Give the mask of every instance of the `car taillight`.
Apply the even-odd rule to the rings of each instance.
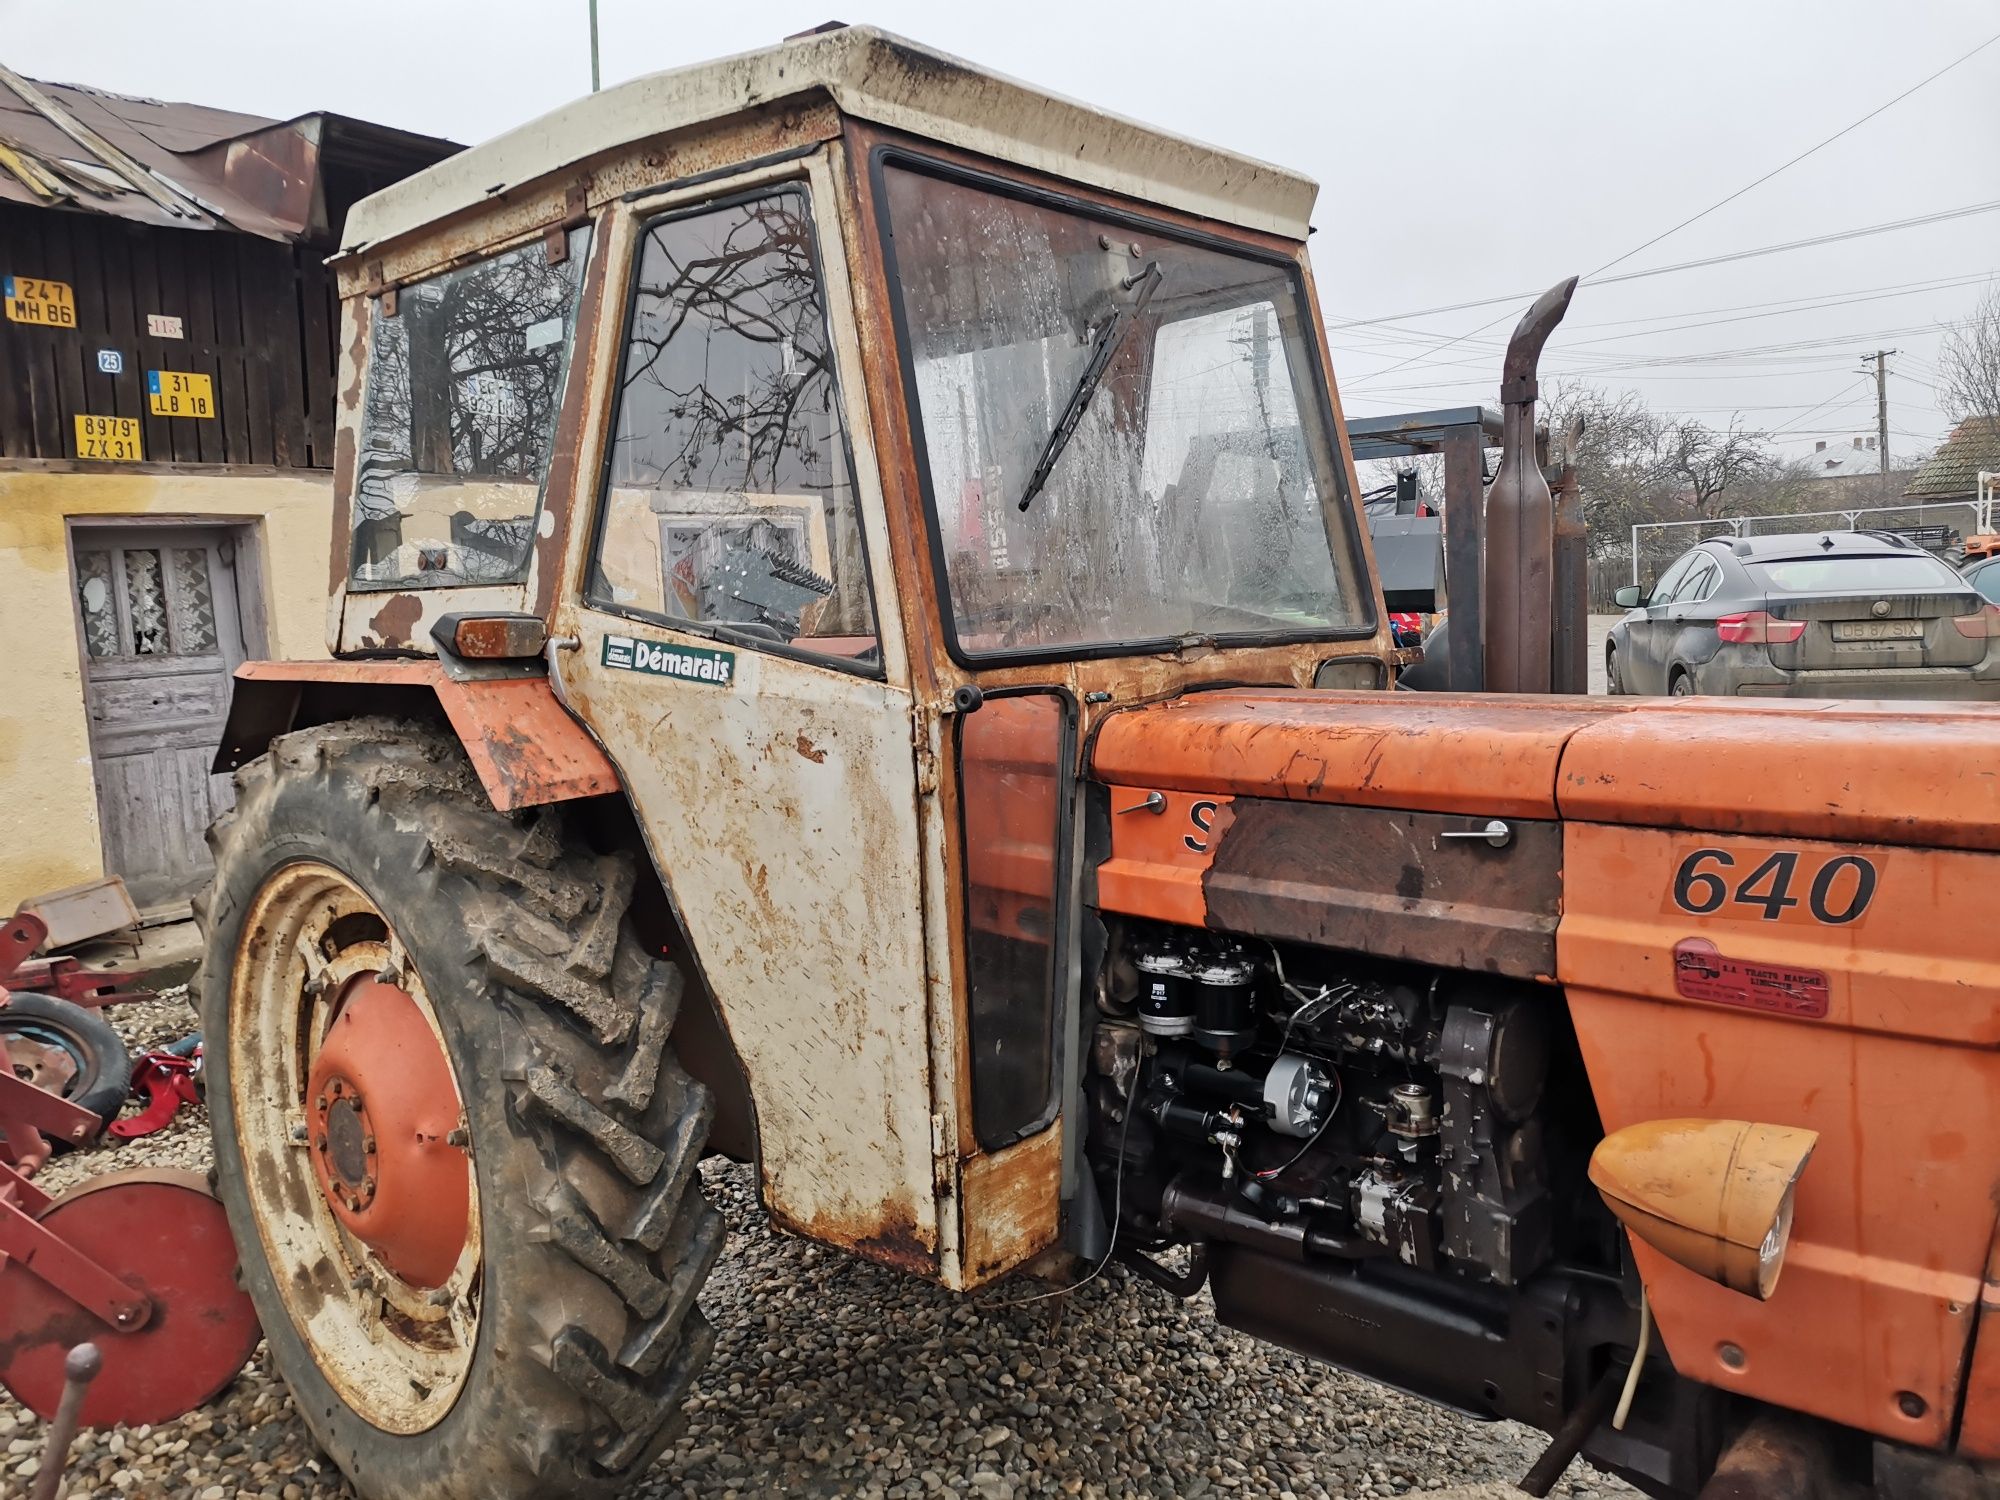
[[[1763,610],[1720,617],[1716,622],[1719,639],[1724,643],[1739,644],[1789,643],[1798,640],[1805,631],[1805,622],[1775,619]]]
[[[1987,604],[1974,613],[1953,617],[1952,624],[1962,636],[1972,639],[2000,639],[2000,605]]]

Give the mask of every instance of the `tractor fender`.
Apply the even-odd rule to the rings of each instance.
[[[545,674],[472,675],[451,671],[439,660],[260,661],[243,664],[235,673],[229,713],[212,769],[227,773],[264,753],[273,739],[293,729],[338,718],[404,710],[422,713],[435,703],[457,735],[495,809],[504,812],[620,791],[619,775],[595,740],[560,704]]]

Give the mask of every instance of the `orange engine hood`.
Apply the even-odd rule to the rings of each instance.
[[[1206,692],[1110,714],[1094,737],[1089,774],[1117,786],[1471,815],[1535,818],[2000,851],[2000,705],[1546,697],[1256,689]]]
[[[1091,768],[1095,778],[1115,784],[1215,794],[1443,812],[1538,818],[1555,818],[1558,771],[1566,743],[1586,726],[1631,712],[1639,700],[1259,689],[1205,692],[1114,714],[1105,720],[1095,740]]]

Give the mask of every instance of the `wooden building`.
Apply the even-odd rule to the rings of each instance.
[[[328,567],[337,317],[326,267],[353,201],[458,149],[454,144],[325,113],[281,121],[26,80],[0,67],[0,634],[13,669],[0,729],[0,913],[31,896],[116,872],[144,912],[173,916],[208,873],[203,830],[229,798],[228,780],[207,774],[234,666],[246,657],[323,655]]]

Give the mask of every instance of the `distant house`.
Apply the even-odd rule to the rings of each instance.
[[[1815,479],[1837,479],[1861,477],[1880,477],[1879,451],[1876,436],[1851,438],[1849,446],[1831,445],[1825,440],[1816,441],[1814,454],[1808,462],[1809,471]]]
[[[23,78],[0,66],[0,616],[23,669],[12,675],[0,775],[0,914],[39,893],[119,873],[144,912],[172,915],[206,876],[202,831],[230,795],[228,779],[208,775],[233,668],[248,655],[323,655],[332,495],[337,311],[327,260],[353,202],[458,150],[455,144],[328,113],[282,121]]]
[[[1802,461],[1803,471],[1816,485],[1814,504],[1829,507],[1855,506],[1870,507],[1894,504],[1911,471],[1893,468],[1884,476],[1876,436],[1852,437],[1847,444],[1816,442],[1814,453]]]
[[[2000,475],[2000,415],[1972,416],[1961,421],[1932,457],[1919,468],[1903,493],[1907,498],[1925,503],[1977,500],[1980,474]]]

